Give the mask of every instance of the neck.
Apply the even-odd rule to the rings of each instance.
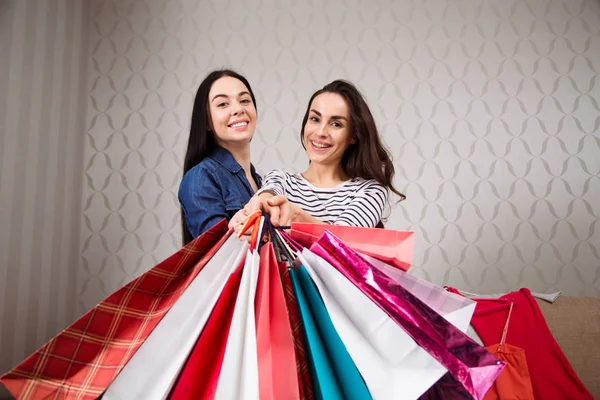
[[[251,171],[251,167],[250,148],[249,142],[245,142],[243,143],[219,143],[219,145],[229,151],[232,155],[238,164],[243,168],[247,175],[249,175]]]
[[[312,184],[318,187],[331,187],[336,186],[348,180],[348,176],[344,172],[340,164],[335,165],[335,166],[319,164],[311,161],[307,170],[302,175]]]

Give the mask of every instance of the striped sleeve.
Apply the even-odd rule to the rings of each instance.
[[[255,194],[258,195],[266,191],[270,191],[277,195],[286,195],[286,174],[281,170],[273,170],[266,175],[263,180],[261,189]]]
[[[363,181],[361,187],[357,188],[356,192],[352,201],[345,205],[344,209],[331,224],[340,225],[366,227],[375,227],[381,220],[387,200],[387,190],[377,182],[373,180]]]

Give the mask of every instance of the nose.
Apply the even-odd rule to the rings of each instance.
[[[319,125],[315,133],[319,136],[322,137],[328,136],[327,135],[327,124],[323,123],[324,124]]]
[[[232,106],[232,107],[231,111],[234,116],[240,115],[240,114],[244,113],[244,109],[240,102],[234,102]]]

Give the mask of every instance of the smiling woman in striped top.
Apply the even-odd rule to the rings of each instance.
[[[387,200],[389,191],[396,193],[402,200],[406,197],[393,186],[394,167],[390,155],[380,140],[374,119],[363,97],[353,84],[345,81],[336,80],[315,93],[311,98],[302,125],[301,140],[310,161],[307,171],[291,174],[276,169],[265,176],[262,187],[244,208],[233,217],[229,225],[239,229],[240,222],[258,208],[270,214],[273,225],[288,225],[292,222],[306,222],[353,226],[374,227],[380,223]]]

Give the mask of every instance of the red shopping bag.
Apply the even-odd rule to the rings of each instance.
[[[356,227],[321,224],[299,223],[292,223],[291,228],[291,237],[304,247],[309,248],[325,231],[329,231],[349,246],[358,252],[363,253],[391,265],[406,271],[410,268],[412,261],[414,242],[414,232],[410,231],[398,231],[385,229]]]
[[[261,399],[297,399],[299,395],[299,387],[293,336],[286,305],[286,301],[272,243],[267,243],[260,249],[260,266],[255,304],[258,358],[259,390]]]
[[[68,398],[95,399],[101,395],[204,266],[232,233],[227,231],[227,222],[223,220],[208,231],[162,262],[111,295],[64,330],[0,379],[16,399]]]
[[[222,364],[238,291],[240,286],[242,269],[244,260],[235,273],[230,276],[206,325],[191,353],[169,398],[173,400],[196,399],[214,399]]]

